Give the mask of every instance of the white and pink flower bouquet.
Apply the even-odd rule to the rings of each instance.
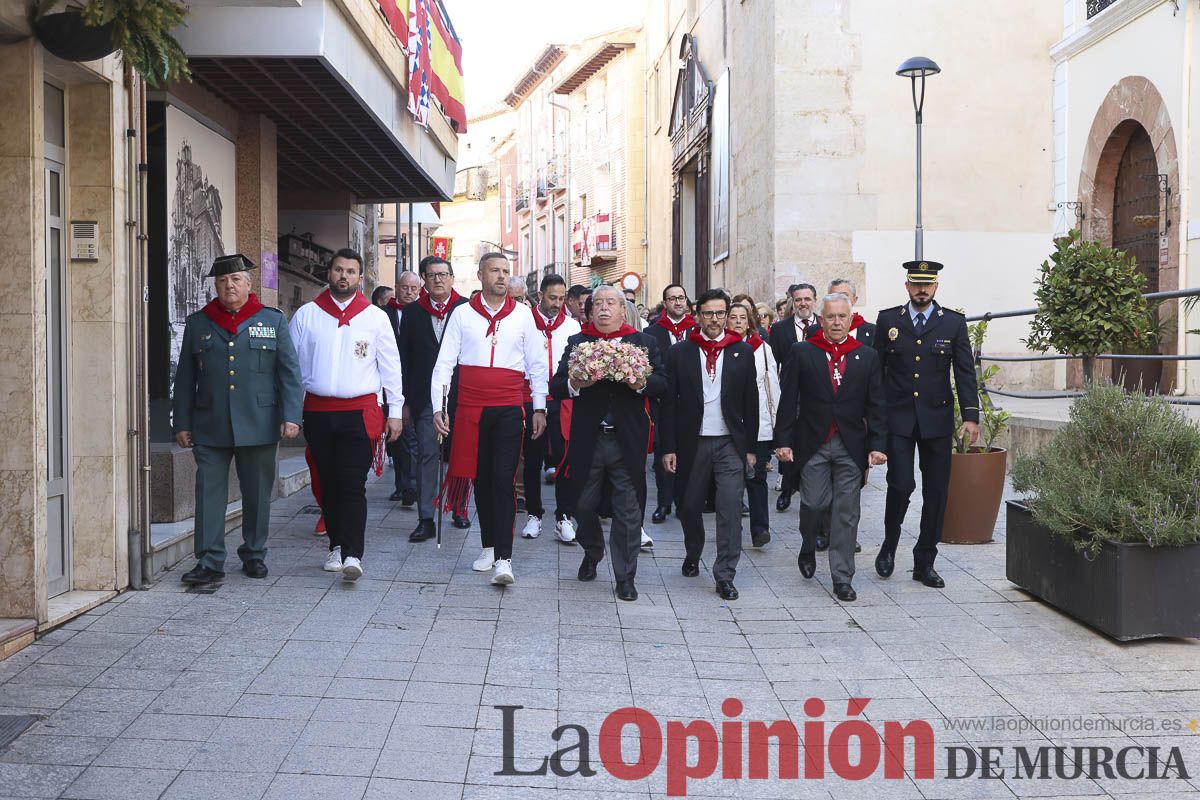
[[[598,339],[577,345],[572,352],[568,364],[569,377],[578,381],[591,381],[610,380],[626,384],[633,384],[652,373],[648,357],[648,352],[645,348],[615,340]]]

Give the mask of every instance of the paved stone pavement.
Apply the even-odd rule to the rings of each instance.
[[[775,516],[774,539],[763,551],[746,549],[737,577],[742,599],[726,604],[715,595],[706,562],[697,580],[679,575],[683,541],[677,521],[650,527],[657,546],[640,560],[637,603],[617,602],[607,573],[589,585],[574,580],[581,549],[558,544],[549,536],[516,543],[516,585],[503,591],[469,569],[478,549],[476,532],[449,530],[445,547],[407,542],[415,515],[386,500],[390,473],[372,485],[366,575],[354,585],[321,571],[325,543],[314,536],[307,492],[274,505],[268,580],[252,581],[233,570],[214,594],[183,591],[179,566],[148,591],[127,593],[50,634],[0,665],[0,714],[33,713],[42,719],[0,753],[0,797],[225,800],[514,798],[518,800],[662,797],[669,787],[663,763],[644,781],[618,781],[601,766],[599,728],[607,713],[630,704],[649,710],[660,720],[726,722],[722,701],[735,696],[745,704],[739,720],[827,720],[826,737],[847,717],[846,698],[871,698],[862,715],[875,724],[924,718],[934,725],[939,776],[950,748],[1003,747],[1004,779],[884,779],[882,766],[868,780],[779,779],[774,748],[770,780],[691,780],[687,796],[810,798],[996,798],[1056,796],[1200,797],[1200,734],[1178,729],[1200,711],[1200,645],[1179,641],[1116,644],[1015,591],[1004,579],[1003,512],[994,545],[944,547],[938,565],[949,585],[940,592],[908,580],[913,512],[895,577],[885,582],[872,572],[873,553],[882,536],[883,472],[877,469],[865,494],[856,604],[840,604],[830,597],[824,556],[815,581],[803,582],[796,569],[796,510]],[[1180,747],[1192,780],[1016,779],[1014,747],[1068,745]],[[514,767],[529,772],[556,748],[578,741],[570,730],[556,746],[550,732],[558,725],[577,724],[589,731],[591,776],[497,776],[503,765],[502,715],[495,705],[515,705]],[[960,730],[954,721],[969,718],[1015,726],[1027,717],[1039,719],[1040,730]],[[1124,719],[1147,720],[1166,730],[1112,729]],[[824,715],[806,715],[803,701],[814,696],[828,704]],[[638,744],[626,728],[623,756],[634,763]],[[1064,734],[1062,724],[1107,729]]]

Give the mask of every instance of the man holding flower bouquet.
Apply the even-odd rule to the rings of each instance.
[[[599,515],[600,500],[607,487],[611,492],[612,517],[609,545],[618,598],[628,601],[637,600],[635,578],[647,492],[645,462],[650,429],[647,398],[661,397],[667,385],[657,344],[652,337],[638,332],[625,321],[625,300],[619,288],[599,285],[592,294],[592,317],[579,334],[570,337],[549,389],[552,397],[573,402],[565,466],[557,480],[569,482],[569,494],[575,498],[575,516],[578,523],[577,539],[585,553],[577,575],[580,581],[592,581],[605,550]]]

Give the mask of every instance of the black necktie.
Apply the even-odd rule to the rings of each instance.
[[[917,318],[915,324],[915,331],[918,335],[922,334],[924,329],[925,323],[925,318],[923,313],[918,313]]]

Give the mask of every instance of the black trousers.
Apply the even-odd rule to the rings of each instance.
[[[915,485],[914,460],[919,453],[919,464],[922,477],[922,510],[918,540],[913,549],[914,569],[924,570],[933,566],[942,534],[950,476],[952,437],[921,438],[919,429],[915,429],[909,436],[889,432],[887,448],[887,488],[884,519],[885,537],[883,548],[894,554],[899,541],[901,529]]]
[[[554,443],[553,435],[557,431],[559,443],[562,441],[557,402],[548,404],[546,424],[548,429],[537,439],[532,438],[533,407],[531,403],[525,405],[525,420],[523,472],[523,482],[526,510],[531,516],[542,517],[545,512],[542,496],[542,474],[543,464],[548,462],[557,468],[561,455],[555,460],[551,453]],[[565,481],[555,480],[555,518],[560,521],[565,515]],[[558,452],[563,452],[560,445]]]
[[[657,498],[656,507],[669,510],[676,501],[675,490],[675,474],[667,471],[663,466],[662,461],[663,452],[661,448],[661,440],[658,430],[658,404],[654,404],[654,420],[655,427],[653,460]]]
[[[767,468],[772,452],[771,441],[760,441],[755,444],[756,464],[752,471],[747,470],[746,491],[750,513],[750,523],[752,536],[769,532],[769,496],[767,482]]]
[[[479,428],[479,446],[474,489],[477,513],[483,548],[494,548],[495,559],[511,559],[512,553],[516,507],[515,482],[524,436],[523,408],[519,406],[487,407],[481,413]]]
[[[342,558],[363,556],[367,510],[365,491],[366,476],[372,465],[373,453],[361,411],[342,411],[330,412],[304,411],[305,436],[311,451],[321,485],[322,499],[321,506],[326,524],[329,548],[341,547]]]

